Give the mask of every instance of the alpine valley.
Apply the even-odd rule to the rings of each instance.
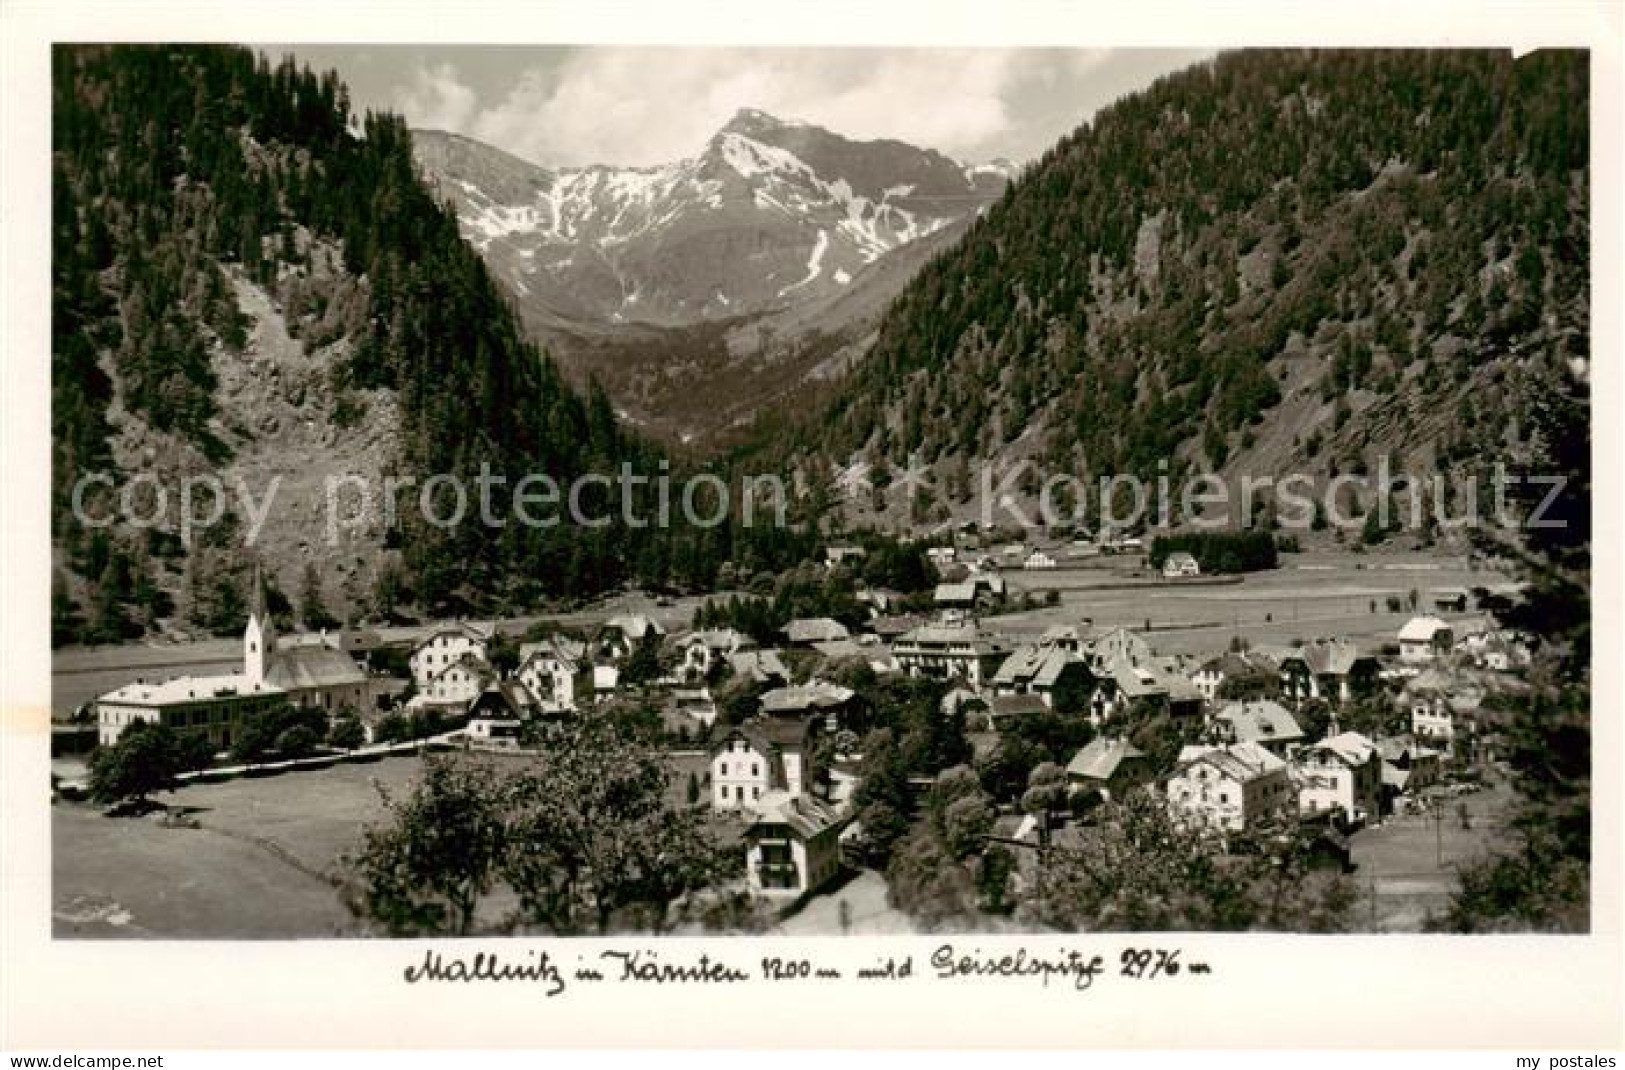
[[[437,131],[413,131],[415,156],[427,181],[455,209],[463,234],[514,296],[525,325],[579,379],[599,377],[632,422],[674,442],[698,444],[746,421],[765,404],[794,390],[809,376],[827,378],[871,341],[880,314],[928,257],[961,236],[968,221],[999,197],[1015,169],[1004,160],[972,167],[894,140],[858,142],[823,129],[743,108],[692,157],[659,167],[546,170],[469,138]]]

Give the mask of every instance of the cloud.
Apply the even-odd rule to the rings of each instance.
[[[392,103],[412,127],[467,133],[478,106],[477,92],[461,81],[455,68],[446,62],[432,67],[420,65],[414,71],[409,85],[396,87]]]
[[[1077,77],[1076,67],[1099,63],[1073,52],[996,49],[699,49],[595,48],[569,52],[556,67],[528,69],[503,99],[477,113],[466,133],[549,166],[595,164],[648,165],[693,155],[741,107],[757,107],[784,118],[813,122],[853,138],[897,138],[969,159],[981,158],[988,147],[1007,141],[1017,121],[1009,99],[1025,82]]]

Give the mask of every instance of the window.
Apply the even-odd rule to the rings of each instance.
[[[751,775],[753,778],[759,776],[759,764],[753,762],[751,766]]]
[[[755,787],[757,788],[753,788],[753,799],[760,799],[761,795],[761,791],[760,787]]]
[[[720,770],[719,775],[725,778],[728,774],[728,766],[726,762],[720,763]]]

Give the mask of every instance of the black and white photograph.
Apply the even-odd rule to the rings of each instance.
[[[1102,967],[1052,949],[1087,936],[1108,952],[1101,983],[1223,974],[1179,943],[1223,934],[1256,951],[1275,937],[1313,938],[1298,964],[1369,935],[1400,970],[1412,948],[1562,948],[1618,926],[1618,889],[1599,891],[1599,848],[1617,881],[1619,755],[1594,749],[1593,660],[1593,303],[1620,296],[1594,287],[1595,48],[1566,42],[1091,47],[1078,27],[1046,44],[659,43],[161,37],[47,40],[48,204],[34,205],[43,344],[7,357],[40,366],[37,553],[7,559],[49,603],[23,608],[48,662],[49,760],[32,773],[47,948],[92,964],[110,942],[343,956],[382,945],[407,981],[510,980],[584,948],[636,981],[748,980],[683,950],[697,939],[771,980],[853,982],[853,970],[750,948],[878,949],[864,976],[1029,977],[1082,990]]]

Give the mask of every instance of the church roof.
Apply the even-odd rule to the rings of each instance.
[[[330,647],[311,645],[278,651],[266,673],[266,683],[291,691],[365,683],[366,676],[350,655]]]

